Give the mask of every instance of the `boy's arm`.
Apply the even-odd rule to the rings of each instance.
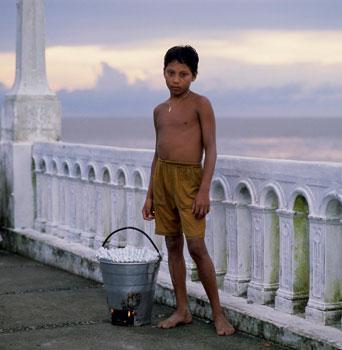
[[[217,157],[216,144],[216,129],[214,112],[208,99],[202,96],[201,95],[199,103],[199,116],[201,127],[202,137],[205,154],[202,181],[193,205],[192,210],[196,217],[200,218],[205,216],[209,212],[210,206],[210,201],[209,194],[211,182],[214,172]]]
[[[156,163],[158,157],[156,152],[155,152],[151,166],[151,169],[150,180],[146,197],[146,199],[150,199],[153,200],[153,193],[152,178],[153,176]]]
[[[156,163],[158,158],[157,147],[157,136],[156,115],[156,109],[154,112],[154,124],[156,135],[156,142],[155,151],[151,167],[150,179],[145,201],[142,211],[143,218],[146,220],[152,220],[154,219],[153,198],[153,184],[152,186],[153,181],[152,180],[155,169]]]

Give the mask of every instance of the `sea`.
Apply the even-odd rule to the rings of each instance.
[[[312,118],[308,117],[288,118],[256,118],[233,118],[216,118],[217,142],[218,154],[251,157],[278,159],[289,159],[305,161],[336,162],[342,162],[342,118]],[[93,117],[89,116],[79,117],[66,117],[62,117],[62,141],[67,142],[134,148],[155,149],[155,135],[152,118],[140,117]]]

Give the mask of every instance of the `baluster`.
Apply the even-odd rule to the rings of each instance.
[[[253,246],[253,256],[252,279],[248,287],[248,299],[256,303],[263,304],[270,304],[274,302],[275,295],[279,285],[279,230],[278,219],[276,216],[275,209],[251,206],[252,218]]]
[[[227,209],[228,225],[227,229],[228,235],[227,234],[228,242],[228,272],[224,279],[224,289],[233,295],[238,296],[242,296],[247,293],[247,289],[251,276],[251,221],[249,209],[247,204],[236,204],[227,202]]]
[[[326,218],[309,216],[310,230],[310,294],[308,304],[305,310],[305,318],[321,324],[336,324],[340,322],[342,314],[342,294],[341,290],[342,276],[341,270],[342,262],[342,227],[340,218]]]
[[[212,258],[215,269],[216,274],[217,284],[219,288],[223,287],[224,279],[227,272],[227,253],[226,249],[227,243],[226,220],[226,205],[224,201],[220,200],[215,200],[211,202],[211,212],[212,240],[212,250],[213,248]]]
[[[275,302],[275,309],[291,314],[304,312],[303,311],[308,298],[308,292],[306,284],[308,263],[305,259],[308,253],[306,247],[305,233],[295,232],[295,227],[294,220],[300,218],[304,218],[304,214],[293,212],[295,211],[277,210],[280,222],[280,275],[279,288],[276,295]]]
[[[105,229],[104,230],[105,225],[104,220],[105,222],[106,211],[104,195],[104,184],[102,183],[97,183],[96,186],[96,206],[95,210],[96,218],[96,233],[94,241],[94,248],[97,249],[102,245],[104,233]]]
[[[47,206],[46,219],[47,217],[46,229],[47,233],[52,234],[52,219],[53,221],[52,212],[52,198],[53,194],[52,181],[52,175],[51,173],[47,173],[46,176],[46,182],[47,188],[46,186],[47,198]]]

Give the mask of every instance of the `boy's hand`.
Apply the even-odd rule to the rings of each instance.
[[[200,190],[197,194],[192,206],[192,212],[198,220],[199,219],[203,218],[208,212],[209,214],[210,206],[209,191],[202,191]]]
[[[147,198],[143,207],[142,211],[143,219],[149,221],[154,220],[155,216],[154,217],[153,201],[151,198]]]

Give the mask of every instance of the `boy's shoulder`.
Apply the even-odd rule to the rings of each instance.
[[[167,104],[167,100],[164,101],[160,103],[156,106],[155,105],[154,111],[154,115],[158,114],[158,113],[160,110],[161,109]]]
[[[204,105],[211,104],[209,98],[203,95],[201,95],[197,93],[193,93],[195,102],[201,105]]]
[[[211,103],[208,97],[195,93],[194,94],[193,101],[193,105],[196,111],[199,116],[204,115],[206,115],[208,111],[212,111],[212,108]]]

